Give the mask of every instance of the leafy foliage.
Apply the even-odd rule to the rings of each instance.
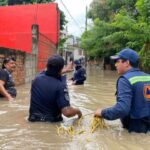
[[[0,6],[3,6],[7,5],[8,1],[7,3],[7,0],[0,0]]]
[[[60,30],[64,30],[64,26],[69,22],[66,20],[66,17],[63,11],[60,10]]]
[[[87,31],[83,34],[81,40],[81,44],[82,48],[86,49],[88,55],[94,57],[103,57],[108,56],[113,54],[111,53],[115,53],[126,47],[129,47],[138,51],[141,56],[142,61],[142,65],[144,68],[149,67],[150,67],[150,31],[150,1],[148,0],[119,0],[121,1],[115,0],[93,0],[89,12],[89,17],[93,19],[94,25]],[[104,15],[101,11],[105,12]]]

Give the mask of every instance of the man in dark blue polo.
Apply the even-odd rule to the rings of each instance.
[[[62,57],[58,55],[54,55],[48,59],[47,67],[46,71],[44,71],[41,73],[33,80],[31,90],[31,98],[29,114],[29,118],[28,120],[32,122],[38,121],[47,122],[45,121],[52,122],[56,122],[61,121],[63,120],[62,115],[62,114],[67,117],[71,117],[76,115],[80,118],[82,115],[81,111],[77,108],[74,108],[70,106],[70,102],[66,81],[66,77],[61,75],[62,74],[62,70],[64,66],[64,61]]]
[[[72,78],[70,79],[72,80],[74,85],[83,85],[85,80],[86,80],[86,70],[83,68],[80,60],[75,60],[74,63],[75,67],[75,71]]]
[[[120,76],[117,82],[117,90],[116,94],[117,98],[117,103],[113,106],[108,108],[102,109],[97,109],[95,112],[95,116],[104,118],[110,120],[120,119],[124,128],[125,128],[130,132],[145,133],[149,131],[150,129],[150,75],[143,72],[138,68],[139,61],[139,57],[136,51],[128,48],[121,51],[120,51],[118,55],[110,57],[116,60],[115,66]]]

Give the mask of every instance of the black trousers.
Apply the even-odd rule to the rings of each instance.
[[[45,115],[38,113],[32,113],[34,114],[30,114],[28,120],[32,122],[58,122],[63,120],[62,116],[61,115],[57,116],[53,116],[49,114],[50,115]]]

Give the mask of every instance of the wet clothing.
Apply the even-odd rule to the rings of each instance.
[[[145,73],[141,71],[137,68],[132,68],[123,75],[119,77],[118,81],[117,82],[117,90],[116,94],[117,98],[117,104],[112,107],[102,110],[102,114],[103,118],[110,120],[114,120],[120,118],[124,128],[128,129],[129,132],[141,132],[145,133],[150,130],[150,75]]]
[[[4,87],[7,91],[12,97],[16,97],[17,93],[16,88],[15,90],[15,85],[14,81],[12,77],[12,74],[6,69],[1,69],[0,72],[0,80],[4,81],[5,82]],[[1,93],[0,96],[0,97],[4,97]]]
[[[61,112],[61,109],[65,107],[70,106],[70,101],[68,93],[68,91],[66,83],[66,77],[64,76],[57,78],[47,75],[45,71],[44,71],[41,73],[33,80],[31,90],[31,97],[29,115],[29,121],[33,121],[31,122],[37,121],[41,121],[46,122],[44,121],[54,122],[61,121],[63,120]]]
[[[76,65],[75,70],[72,80],[75,81],[75,85],[80,85],[84,84],[84,82],[86,79],[86,70],[81,66],[77,66]]]

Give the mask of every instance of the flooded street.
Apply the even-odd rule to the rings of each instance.
[[[150,150],[150,133],[146,134],[138,134],[134,133],[130,134],[125,130],[121,128],[120,120],[112,121],[105,121],[108,126],[108,129],[97,129],[94,133],[90,133],[90,124],[93,117],[93,112],[99,107],[107,107],[113,105],[115,102],[115,98],[114,94],[116,81],[118,77],[115,71],[104,71],[100,69],[95,67],[87,68],[87,79],[84,85],[76,86],[72,85],[68,85],[70,94],[71,104],[74,106],[78,107],[82,110],[84,117],[78,129],[83,128],[87,131],[82,134],[72,136],[68,135],[58,135],[56,125],[60,126],[60,123],[31,123],[27,121],[29,105],[30,95],[30,84],[23,85],[17,87],[18,92],[18,96],[16,101],[12,102],[4,101],[0,101],[0,150],[64,150],[122,150]],[[75,119],[75,117],[69,119],[65,118],[64,120],[68,123]]]

